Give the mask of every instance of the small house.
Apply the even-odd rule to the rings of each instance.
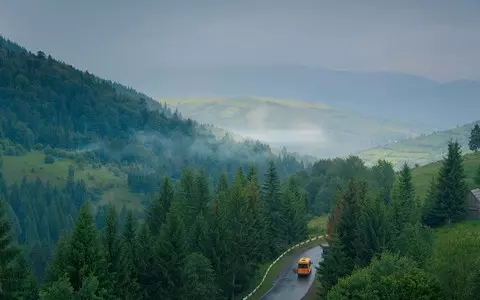
[[[480,189],[478,188],[470,191],[468,198],[468,217],[471,219],[480,219]]]

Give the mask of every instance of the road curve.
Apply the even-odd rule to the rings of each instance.
[[[318,266],[322,260],[323,248],[319,245],[298,253],[294,257],[295,259],[290,262],[288,267],[284,270],[277,280],[272,288],[260,298],[263,300],[301,300],[308,292],[316,277],[316,268],[313,268],[311,275],[307,277],[297,278],[297,274],[292,270],[296,267],[298,259],[303,256],[307,256],[311,258],[314,266]]]

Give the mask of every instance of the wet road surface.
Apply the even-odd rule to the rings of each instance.
[[[316,268],[313,268],[310,276],[297,278],[297,274],[292,270],[296,267],[299,257],[307,256],[311,258],[313,263],[313,266],[318,267],[319,263],[322,259],[322,255],[323,251],[320,245],[318,245],[296,255],[294,260],[291,261],[289,267],[280,275],[273,288],[264,295],[261,299],[264,300],[299,300],[304,296],[305,296],[316,277]]]

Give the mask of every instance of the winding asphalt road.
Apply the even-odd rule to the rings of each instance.
[[[316,278],[316,268],[313,268],[312,273],[307,277],[297,278],[297,274],[292,270],[296,267],[298,259],[303,256],[307,256],[311,258],[314,266],[318,266],[323,259],[322,255],[323,251],[322,247],[319,245],[297,254],[294,259],[289,265],[289,267],[284,270],[274,285],[266,294],[262,296],[261,300],[301,300],[307,293]]]

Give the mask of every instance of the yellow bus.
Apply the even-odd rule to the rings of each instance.
[[[310,258],[308,257],[303,257],[299,259],[297,267],[296,272],[298,276],[308,276],[311,274],[312,268],[312,262]]]

